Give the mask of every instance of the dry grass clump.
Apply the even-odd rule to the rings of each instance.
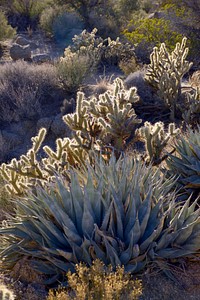
[[[102,299],[111,300],[120,300],[124,299],[137,300],[142,293],[142,286],[141,281],[131,279],[130,274],[124,272],[124,267],[117,267],[115,272],[110,264],[107,268],[100,260],[96,259],[91,267],[87,267],[85,264],[81,263],[76,265],[76,273],[68,272],[67,276],[68,282],[70,289],[60,289],[55,292],[51,289],[49,293],[48,300],[65,300],[69,299],[86,300],[104,300]]]
[[[31,64],[21,61],[13,63],[7,63],[1,66],[0,67],[0,121],[8,121],[6,122],[18,121],[23,118],[35,119],[43,114],[42,108],[42,104],[52,101],[56,101],[57,98],[54,99],[58,93],[59,80],[57,75],[56,68],[52,65],[48,64],[36,65]]]

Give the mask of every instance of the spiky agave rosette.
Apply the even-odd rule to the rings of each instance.
[[[140,272],[149,262],[167,258],[173,258],[192,255],[200,249],[200,219],[199,215],[200,209],[196,209],[195,202],[189,207],[189,200],[182,206],[175,203],[175,195],[171,190],[174,184],[174,178],[164,180],[161,172],[145,166],[129,157],[117,160],[113,156],[108,164],[101,160],[96,159],[94,166],[81,171],[75,170],[70,173],[71,180],[70,184],[63,181],[62,178],[58,178],[55,185],[49,184],[48,189],[38,188],[35,195],[29,195],[17,203],[22,214],[9,221],[0,231],[3,241],[7,243],[7,247],[2,250],[1,257],[5,268],[11,267],[21,256],[29,256],[34,267],[41,272],[49,275],[52,282],[57,280],[69,270],[74,270],[75,264],[81,261],[91,265],[93,260],[97,258],[103,261],[106,265],[110,264],[114,267],[124,265],[126,271],[133,273]]]
[[[193,130],[188,127],[187,130],[187,134],[182,136],[177,139],[175,144],[177,155],[170,155],[167,161],[167,164],[169,169],[169,173],[175,175],[179,176],[178,182],[187,189],[191,189],[191,190],[200,192],[200,126],[197,126],[197,130]]]

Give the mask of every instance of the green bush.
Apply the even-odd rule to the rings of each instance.
[[[58,64],[57,65],[57,69],[60,80],[64,89],[68,92],[72,93],[76,92],[85,79],[86,76],[91,72],[90,68],[91,66],[91,62],[90,58],[86,55],[80,55],[77,53],[73,53],[69,50],[70,51],[65,51],[65,56],[61,58]]]
[[[9,24],[8,26],[8,22],[5,15],[1,10],[0,13],[0,41],[7,38],[12,38],[15,34],[16,33],[15,29],[13,29]]]
[[[131,21],[128,26],[123,32],[127,39],[135,45],[136,49],[136,53],[140,57],[145,58],[145,56],[149,56],[150,53],[155,46],[160,47],[161,43],[165,43],[168,50],[171,52],[177,42],[181,42],[183,35],[174,30],[171,26],[170,21],[162,19],[155,18],[151,19],[145,18],[147,19],[143,19],[136,21]]]
[[[25,256],[30,258],[33,268],[49,276],[49,283],[65,279],[64,275],[70,270],[74,272],[76,263],[81,262],[91,265],[93,260],[99,259],[106,265],[111,264],[113,268],[123,265],[126,272],[137,273],[151,263],[158,261],[193,255],[199,250],[200,240],[200,208],[196,208],[196,202],[189,206],[190,199],[182,206],[175,202],[175,195],[171,190],[174,185],[174,178],[166,180],[158,169],[156,172],[153,168],[145,166],[131,157],[127,157],[117,160],[113,156],[108,163],[98,159],[93,160],[92,166],[68,172],[69,181],[65,182],[58,177],[55,184],[47,184],[45,190],[37,187],[33,195],[27,191],[27,196],[16,201],[18,212],[17,216],[10,219],[0,230],[2,237],[1,252],[0,256],[3,261],[3,268],[10,268],[21,258]]]

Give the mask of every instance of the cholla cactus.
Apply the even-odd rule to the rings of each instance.
[[[166,180],[158,169],[157,171],[127,157],[117,160],[113,156],[108,164],[99,159],[94,162],[94,168],[89,166],[84,170],[75,170],[70,172],[70,183],[59,179],[55,185],[49,184],[46,189],[37,189],[35,193],[17,201],[21,214],[17,218],[13,217],[0,231],[2,242],[6,241],[7,248],[2,249],[0,256],[4,261],[4,268],[12,267],[19,258],[29,255],[33,265],[38,271],[50,275],[52,281],[61,280],[68,270],[74,270],[75,265],[81,261],[91,266],[92,261],[99,258],[106,265],[111,264],[113,268],[123,265],[126,272],[136,273],[142,269],[151,262],[162,259],[189,256],[199,251],[200,239],[200,208],[196,208],[196,202],[190,205],[190,198],[182,207],[175,202],[174,193],[170,192],[174,185],[174,178]]]
[[[116,151],[123,151],[126,147],[126,140],[136,128],[137,124],[141,123],[132,107],[132,103],[137,102],[139,99],[136,88],[132,88],[128,91],[125,90],[121,79],[117,78],[114,83],[115,87],[114,91],[105,93],[99,96],[99,100],[95,97],[90,100],[86,100],[83,93],[78,93],[76,110],[74,114],[69,114],[63,117],[63,119],[69,127],[69,128],[75,132],[74,137],[80,146],[84,148],[92,149],[92,147],[96,147],[100,144],[103,146],[113,146]]]
[[[95,27],[90,33],[85,30],[79,35],[75,35],[73,39],[73,45],[66,48],[65,51],[65,56],[67,56],[68,52],[72,52],[89,57],[90,59],[91,67],[97,66],[101,61],[111,64],[118,64],[121,60],[125,59],[129,59],[135,56],[134,50],[131,44],[125,43],[120,42],[119,36],[116,40],[112,40],[109,36],[106,40],[96,36],[97,30]]]
[[[37,159],[37,154],[41,147],[42,142],[43,142],[46,135],[46,130],[47,129],[43,128],[39,130],[38,136],[32,138],[33,145],[31,149],[27,153],[26,155],[22,155],[19,160],[15,159],[15,158],[8,164],[3,163],[0,167],[0,171],[4,179],[7,183],[6,187],[9,193],[13,194],[14,193],[19,194],[23,193],[23,190],[33,185],[37,179],[41,182],[47,179],[47,175],[43,171],[40,164]]]
[[[183,103],[179,104],[178,107],[182,114],[182,117],[186,124],[189,125],[194,125],[199,123],[200,117],[200,88],[197,87],[194,91],[188,92],[184,94],[184,99]]]
[[[180,131],[179,129],[175,129],[175,124],[173,123],[169,124],[168,128],[168,132],[165,132],[164,128],[164,124],[162,122],[158,122],[153,125],[149,122],[145,122],[143,127],[142,127],[137,130],[137,134],[144,140],[147,154],[147,161],[152,163],[155,165],[159,164],[164,158],[165,157],[161,157],[163,150],[167,145],[170,139],[176,136]]]
[[[51,180],[55,177],[55,173],[64,173],[69,166],[78,167],[84,165],[89,158],[88,154],[90,150],[102,151],[109,158],[112,151],[110,150],[111,146],[115,150],[117,156],[126,149],[126,140],[134,132],[136,127],[141,121],[137,116],[131,104],[139,100],[135,87],[127,91],[124,88],[123,83],[119,78],[115,80],[115,90],[111,93],[107,92],[97,98],[90,99],[86,99],[83,93],[79,92],[77,96],[77,103],[75,113],[64,116],[63,119],[74,133],[74,137],[71,138],[57,139],[56,144],[56,151],[52,150],[49,146],[44,146],[43,149],[47,156],[39,161],[38,158],[38,152],[45,137],[46,133],[46,129],[42,128],[39,132],[38,136],[32,138],[33,144],[32,148],[28,151],[26,155],[22,155],[19,160],[14,159],[8,164],[2,164],[0,168],[3,177],[6,182],[9,193],[21,195],[26,191],[28,187],[34,187],[38,184],[42,186],[47,182]]]
[[[12,291],[9,290],[4,284],[0,284],[0,300],[14,300],[15,298],[15,297]]]
[[[156,46],[150,56],[151,63],[148,67],[147,72],[145,77],[148,82],[157,90],[159,95],[164,102],[165,106],[171,110],[170,118],[173,122],[175,116],[178,97],[180,96],[181,90],[181,81],[183,77],[189,70],[193,63],[189,63],[186,59],[189,50],[186,46],[187,39],[183,37],[182,43],[177,43],[173,52],[169,54],[164,43],[161,44],[160,48],[159,50]]]

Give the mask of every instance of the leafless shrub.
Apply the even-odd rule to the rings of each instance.
[[[1,66],[0,69],[0,122],[3,121],[11,122],[12,121],[18,121],[22,118],[26,118],[31,119],[39,117],[42,115],[42,105],[51,101],[53,101],[53,97],[57,94],[59,82],[56,69],[53,65],[47,64],[37,65],[31,64],[21,61],[10,64],[8,63]]]

